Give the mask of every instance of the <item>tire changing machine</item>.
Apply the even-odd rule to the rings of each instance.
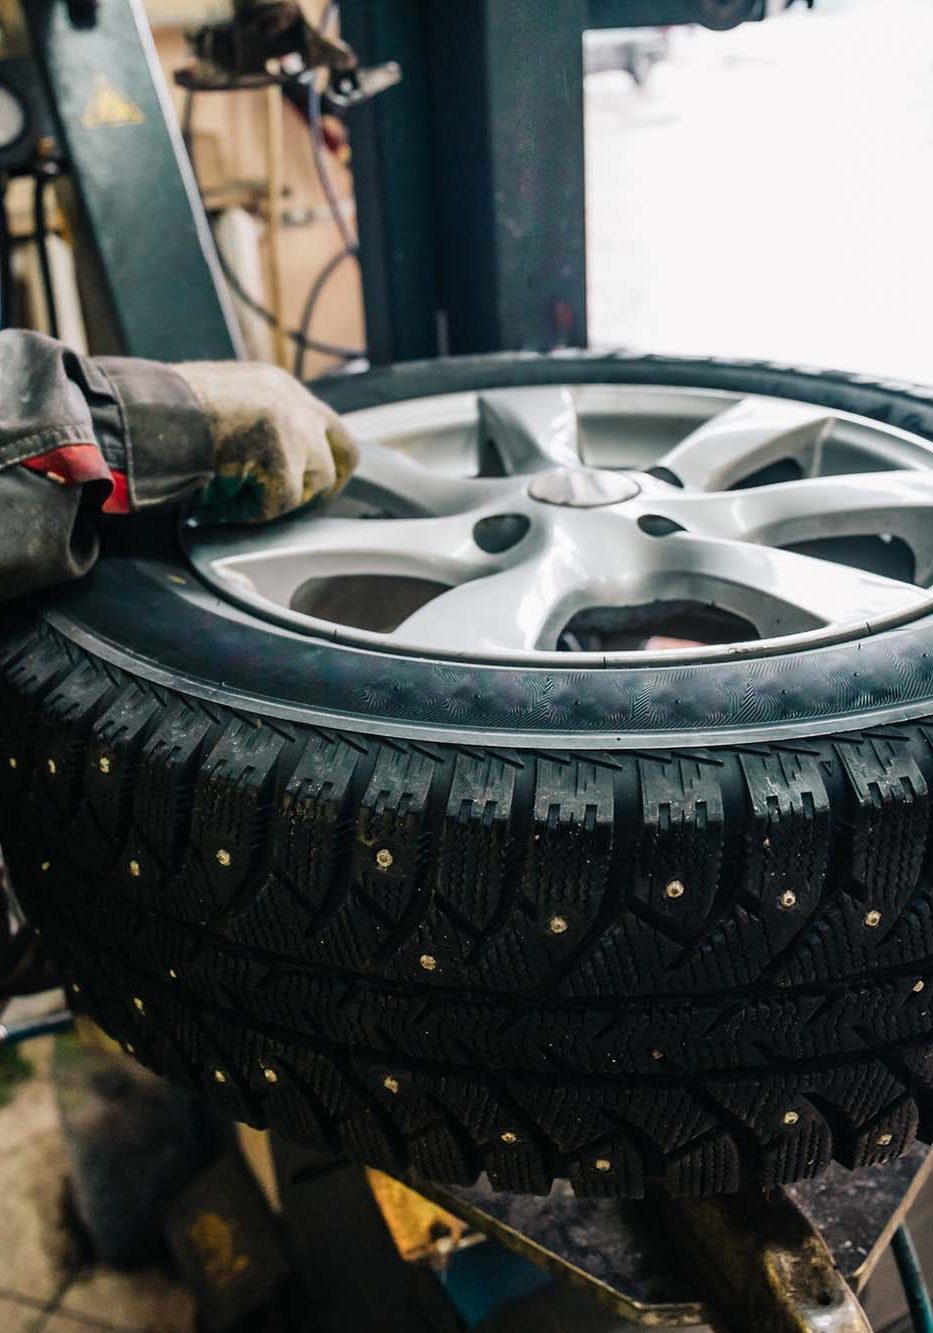
[[[738,1333],[870,1333],[858,1297],[892,1239],[902,1272],[912,1272],[902,1222],[933,1169],[933,1157],[919,1146],[893,1164],[758,1193],[703,1200],[676,1199],[659,1185],[644,1202],[576,1198],[559,1184],[548,1198],[497,1196],[483,1183],[467,1188],[400,1181],[276,1141],[252,1137],[246,1155],[277,1201],[277,1219],[212,1166],[181,1199],[181,1215],[221,1217],[254,1261],[220,1274],[181,1241],[174,1250],[214,1315],[207,1327],[240,1328],[267,1296],[257,1270],[293,1271],[307,1320],[291,1326],[327,1333],[348,1327],[380,1333],[453,1333],[454,1329],[598,1331],[705,1324]],[[342,0],[342,33],[365,62],[401,61],[404,82],[385,99],[365,100],[351,113],[368,339],[374,364],[440,354],[586,345],[582,84],[582,35],[585,29],[698,22],[720,28],[767,17],[769,0],[496,0],[461,0],[454,8],[420,0]],[[0,92],[23,110],[23,124],[0,150],[0,174],[52,163],[71,195],[76,239],[98,298],[93,320],[98,348],[167,359],[238,355],[239,335],[184,149],[174,124],[140,0],[32,0],[22,7],[0,0],[10,59],[0,61]],[[16,993],[31,946],[26,927],[0,950],[0,999]],[[48,1022],[0,1029],[0,1043],[67,1026],[63,1014]],[[909,1303],[918,1328],[926,1328],[922,1282],[916,1268]],[[522,174],[521,197],[500,187]]]

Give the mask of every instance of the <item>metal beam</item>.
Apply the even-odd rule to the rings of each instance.
[[[76,239],[83,295],[88,296],[90,336],[95,351],[116,351],[158,359],[229,358],[242,354],[240,335],[219,269],[212,239],[140,0],[107,0],[93,26],[75,27],[60,0],[30,0],[22,6],[34,57],[42,70],[67,154],[76,215]]]
[[[614,28],[679,25],[697,23],[715,29],[727,29],[746,21],[757,21],[767,17],[770,0],[588,0],[589,16],[586,26],[592,28]]]
[[[403,84],[357,112],[352,130],[370,359],[377,364],[437,354],[586,345],[585,240],[583,126],[583,34],[585,29],[699,22],[716,29],[766,16],[768,0],[551,0],[449,0],[342,0],[343,33],[366,63],[396,58],[403,67]]]
[[[586,344],[585,282],[582,34],[587,14],[586,0],[554,0],[544,7],[536,0],[462,0],[451,6],[429,6],[428,25],[431,56],[437,202],[438,285],[452,353]]]
[[[341,32],[365,66],[396,59],[403,68],[403,82],[375,99],[361,104],[349,113],[365,306],[368,355],[375,365],[437,355],[437,301],[434,261],[434,200],[431,155],[431,117],[428,98],[428,66],[422,0],[346,0],[341,6]]]

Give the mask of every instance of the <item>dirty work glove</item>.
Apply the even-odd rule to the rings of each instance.
[[[96,513],[127,514],[173,503],[202,492],[213,517],[249,521],[274,517],[317,495],[331,496],[344,484],[356,461],[356,448],[337,416],[284,371],[266,365],[235,362],[173,366],[137,358],[79,356],[58,341],[28,330],[0,331],[0,601],[85,575],[98,557]]]
[[[191,362],[174,365],[174,370],[188,384],[205,417],[211,438],[214,475],[197,499],[198,516],[209,520],[249,522],[270,520],[317,497],[330,498],[344,486],[358,461],[358,449],[337,414],[283,369],[263,363]]]

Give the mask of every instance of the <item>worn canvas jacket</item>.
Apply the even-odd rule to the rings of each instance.
[[[10,330],[0,333],[0,599],[4,600],[85,574],[97,558],[98,542],[93,520],[99,512],[126,513],[178,498],[208,480],[212,473],[210,428],[190,388],[178,373],[165,364],[128,358],[79,356],[51,338],[27,331]]]

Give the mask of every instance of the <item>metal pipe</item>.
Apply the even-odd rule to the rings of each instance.
[[[48,239],[45,204],[45,190],[50,178],[45,172],[41,171],[35,176],[34,189],[34,232],[46,309],[48,332],[54,339],[59,337],[58,319],[53,279],[48,249]]]
[[[909,1228],[903,1222],[894,1233],[891,1243],[892,1250],[902,1282],[910,1314],[912,1327],[916,1333],[933,1333],[933,1305]]]
[[[44,1035],[57,1034],[71,1031],[75,1019],[70,1011],[63,1010],[18,1023],[6,1024],[0,1023],[0,1047],[16,1045]]]
[[[281,211],[284,176],[283,110],[281,90],[276,84],[266,88],[267,138],[267,171],[268,251],[271,307],[276,321],[274,328],[277,363],[284,368],[288,365],[288,348],[284,320],[281,239]]]

